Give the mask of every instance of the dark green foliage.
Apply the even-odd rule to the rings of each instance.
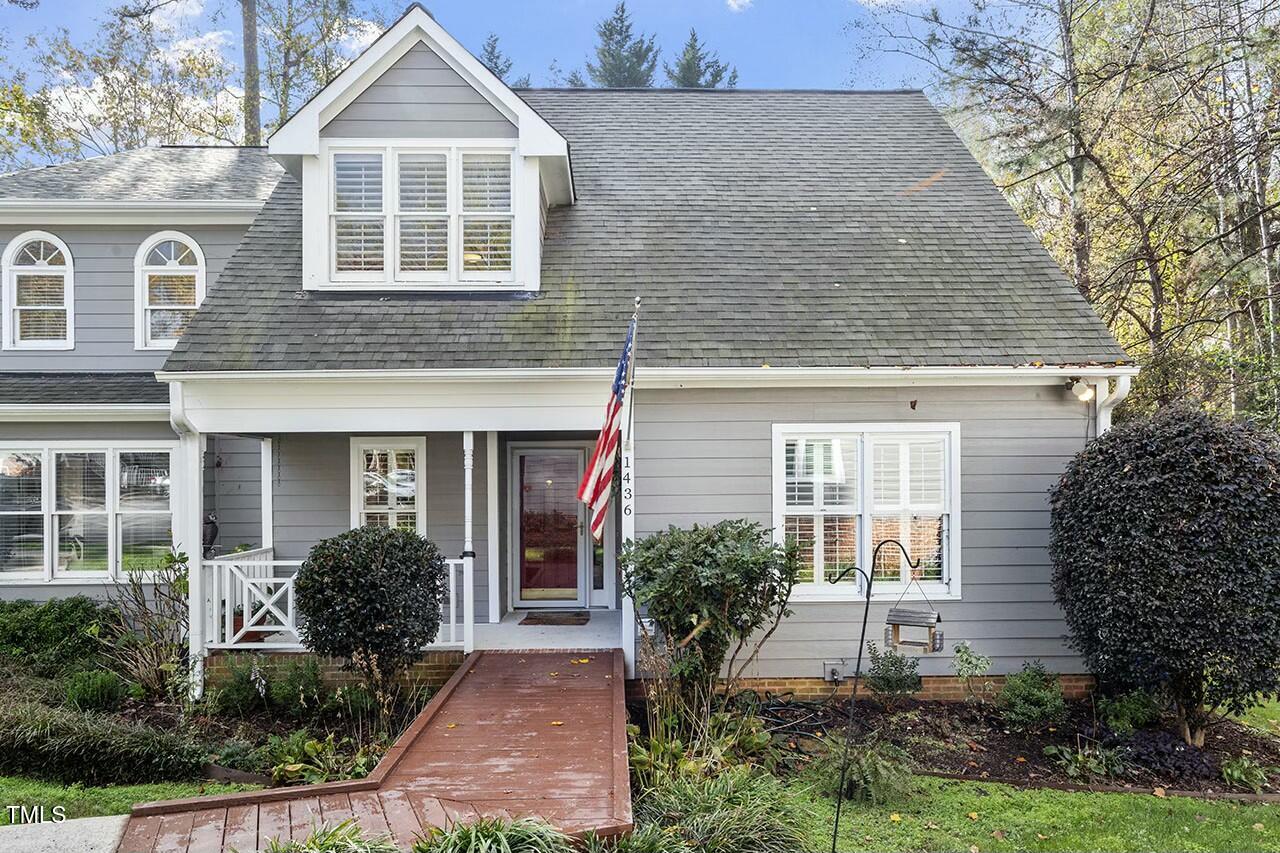
[[[1217,775],[1218,771],[1212,759],[1198,748],[1188,745],[1177,735],[1163,729],[1150,729],[1136,731],[1120,748],[1121,754],[1128,763],[1139,765],[1163,776],[1168,781],[1182,778],[1197,779],[1211,778]]]
[[[905,751],[885,741],[874,739],[867,742],[850,746],[848,767],[845,776],[844,799],[868,803],[879,805],[906,799],[914,789],[911,759]],[[844,760],[844,744],[838,737],[825,737],[805,771],[805,775],[819,792],[835,798],[840,788],[841,767]]]
[[[307,655],[291,659],[273,669],[268,680],[268,699],[275,710],[296,719],[302,719],[316,716],[329,700],[329,692],[324,686],[319,663],[314,657]]]
[[[1221,772],[1223,780],[1231,787],[1247,789],[1256,794],[1261,794],[1268,782],[1270,775],[1276,772],[1275,768],[1268,768],[1259,764],[1247,756],[1241,756],[1229,759],[1222,763]]]
[[[730,768],[713,776],[672,776],[640,794],[635,803],[636,824],[648,831],[666,834],[671,843],[664,851],[698,851],[702,853],[788,853],[805,849],[808,841],[802,828],[807,820],[805,803],[786,790],[776,777],[748,768]]]
[[[677,88],[718,88],[723,82],[724,88],[737,88],[738,74],[736,69],[720,61],[717,54],[706,47],[705,43],[701,42],[695,30],[691,28],[689,37],[674,65],[670,63],[664,63],[664,69],[670,85]]]
[[[596,28],[598,42],[595,50],[596,62],[587,62],[587,70],[594,85],[603,88],[647,88],[653,86],[659,51],[655,36],[635,35],[625,2],[619,2],[610,16],[599,23]]]
[[[317,653],[343,658],[373,682],[383,683],[421,656],[421,649],[435,639],[440,625],[440,611],[446,583],[447,565],[437,546],[411,531],[366,525],[315,544],[295,580],[297,608],[302,620],[299,631],[306,646]]]
[[[245,716],[267,709],[270,692],[267,669],[263,660],[257,656],[247,655],[235,655],[228,658],[226,662],[227,674],[223,681],[211,692],[210,703],[217,713],[233,716]]]
[[[1025,663],[1021,672],[1009,675],[999,697],[999,703],[1003,719],[1010,728],[1021,731],[1034,731],[1065,720],[1067,710],[1060,684],[1055,676],[1047,671],[1039,661]]]
[[[26,601],[0,602],[0,658],[8,659],[42,676],[57,676],[66,672],[95,667],[100,659],[101,646],[96,638],[97,627],[109,621],[110,610],[85,596],[74,596],[41,603]]]
[[[127,685],[117,674],[107,670],[96,670],[75,673],[68,677],[65,684],[65,702],[69,707],[82,711],[111,711],[119,707],[127,692]]]
[[[1055,596],[1065,611],[1075,646],[1101,681],[1166,694],[1173,699],[1187,743],[1203,743],[1203,726],[1211,708],[1239,714],[1259,695],[1280,690],[1280,447],[1274,434],[1247,425],[1225,422],[1188,407],[1171,407],[1149,418],[1113,427],[1076,457],[1053,491],[1051,548]]]
[[[789,614],[786,606],[800,568],[795,547],[774,545],[769,531],[757,523],[728,519],[710,526],[695,525],[688,530],[673,527],[626,546],[621,556],[624,593],[633,597],[668,639],[668,648],[674,657],[671,674],[683,685],[704,685],[719,675],[731,649]],[[730,661],[730,681],[737,676]]]
[[[222,767],[253,773],[265,773],[270,771],[269,751],[266,746],[257,746],[247,741],[232,739],[221,744],[216,754],[210,757],[212,762]]]
[[[511,819],[482,817],[467,823],[457,823],[448,829],[434,828],[412,846],[412,853],[481,853],[488,850],[494,853],[574,853],[576,848],[571,838],[543,821],[530,818]]]
[[[141,724],[122,722],[113,717],[22,702],[0,703],[0,775],[25,775],[66,784],[81,783],[88,786],[188,780],[200,777],[207,756],[199,744],[183,734],[155,729]]]
[[[892,712],[901,701],[911,696],[922,688],[922,681],[918,673],[918,660],[891,648],[881,652],[875,643],[868,643],[869,666],[863,681],[887,711]]]
[[[1136,690],[1114,697],[1105,697],[1098,700],[1097,707],[1099,717],[1110,731],[1121,736],[1128,736],[1136,730],[1145,728],[1159,722],[1161,715],[1161,707],[1158,701],[1147,692]]]

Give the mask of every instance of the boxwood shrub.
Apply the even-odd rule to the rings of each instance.
[[[345,659],[347,663],[375,682],[394,676],[422,655],[422,648],[434,640],[440,627],[441,606],[446,587],[447,562],[437,547],[412,531],[366,525],[315,544],[295,580],[296,604],[301,620],[299,631],[306,646],[315,652]]]
[[[54,677],[69,671],[91,668],[101,659],[102,647],[93,633],[94,627],[104,623],[111,612],[107,607],[85,596],[75,596],[44,602],[22,600],[0,603],[0,657],[42,676]]]
[[[0,775],[29,776],[67,784],[80,783],[89,786],[189,780],[201,777],[206,759],[205,751],[195,740],[181,733],[159,730],[137,723],[124,722],[109,716],[25,702],[0,702]]]

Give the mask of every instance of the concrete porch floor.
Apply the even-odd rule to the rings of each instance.
[[[504,614],[500,623],[477,622],[474,629],[475,649],[482,650],[536,649],[541,650],[568,649],[614,649],[622,646],[621,611],[592,609],[588,624],[580,626],[535,626],[518,624],[529,611],[523,610]]]

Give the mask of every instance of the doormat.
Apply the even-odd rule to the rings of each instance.
[[[588,624],[591,614],[587,611],[532,611],[527,613],[519,623],[520,626],[582,626]]]

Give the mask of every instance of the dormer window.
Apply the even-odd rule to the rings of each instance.
[[[329,236],[331,281],[356,287],[432,289],[507,284],[513,280],[513,196],[512,150],[457,146],[399,146],[330,148]]]

